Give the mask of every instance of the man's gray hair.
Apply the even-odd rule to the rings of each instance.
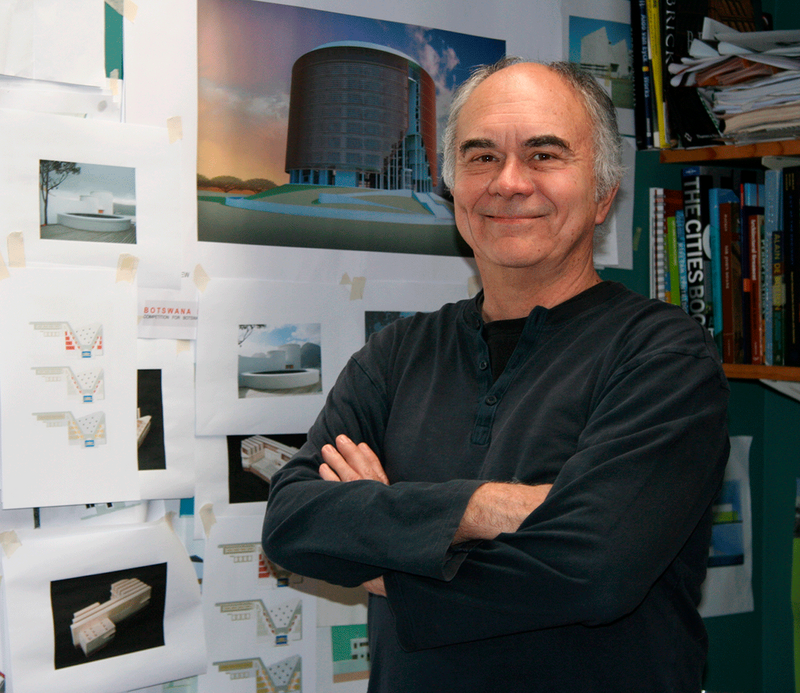
[[[617,123],[615,107],[608,95],[592,76],[572,63],[559,61],[542,64],[554,71],[578,93],[586,109],[593,127],[595,197],[597,201],[604,199],[620,182],[624,171],[622,163],[622,143]],[[443,160],[442,179],[451,190],[454,184],[457,151],[456,132],[458,119],[465,104],[477,86],[491,75],[505,68],[525,61],[517,57],[506,57],[493,64],[478,67],[465,82],[460,85],[454,95],[443,139]]]

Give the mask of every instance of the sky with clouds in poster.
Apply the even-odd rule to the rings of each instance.
[[[505,54],[505,41],[422,27],[252,0],[199,0],[198,5],[198,173],[210,178],[220,175],[232,175],[242,179],[267,178],[280,185],[289,181],[284,167],[290,84],[292,65],[300,56],[326,43],[337,41],[361,41],[374,43],[400,51],[418,62],[432,77],[437,89],[437,117],[441,125],[447,114],[452,92],[470,73],[474,66],[493,62]]]

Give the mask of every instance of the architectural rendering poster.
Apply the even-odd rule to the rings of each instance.
[[[194,402],[193,388],[194,368],[194,351],[189,343],[165,339],[138,339],[137,344],[138,387],[137,406],[137,426],[138,464],[142,498],[188,498],[194,494],[195,469]]]
[[[468,76],[473,65],[495,62],[504,55],[506,42],[416,26],[250,0],[201,0],[198,5],[199,95],[198,132],[198,237],[201,241],[458,256],[465,251],[453,224],[452,205],[441,196],[439,139],[453,89]]]
[[[5,336],[0,347],[0,392],[4,405],[0,412],[2,427],[2,485],[5,508],[79,504],[140,498],[136,452],[136,291],[129,281],[116,281],[115,270],[103,269],[26,268],[11,270],[11,276],[0,283],[0,331]]]
[[[316,582],[291,574],[268,561],[260,547],[261,519],[254,516],[249,518],[220,518],[209,533],[205,558],[203,589],[203,609],[208,626],[216,635],[208,644],[208,672],[199,678],[199,691],[207,693],[224,693],[243,690],[236,680],[246,673],[247,677],[268,682],[264,690],[312,692],[316,690]],[[252,690],[256,690],[256,681],[252,681]]]
[[[43,691],[114,693],[198,674],[205,666],[205,646],[199,584],[183,545],[165,520],[151,523],[88,528],[69,527],[18,531],[6,535],[2,559],[4,604],[8,631],[15,635],[9,639],[7,669],[16,693],[39,693]]]
[[[22,233],[26,262],[66,265],[117,267],[121,253],[130,255],[137,259],[136,277],[139,285],[171,289],[180,288],[181,254],[179,191],[182,183],[177,175],[181,154],[181,142],[169,143],[168,129],[0,110],[0,148],[7,163],[0,171],[0,239],[11,233]]]
[[[631,54],[630,3],[624,0],[604,0],[600,2],[588,3],[575,0],[567,0],[562,3],[565,49],[563,58],[579,65],[584,69],[591,72],[608,93],[616,107],[621,134],[634,137],[632,65]]]
[[[703,617],[717,616],[752,611],[754,607],[752,584],[752,523],[749,478],[749,455],[752,437],[737,436],[731,438],[731,449],[722,488],[714,504],[714,520],[707,576],[703,586],[703,595],[699,610]]]

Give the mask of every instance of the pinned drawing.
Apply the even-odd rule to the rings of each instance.
[[[76,372],[69,366],[57,367],[34,367],[35,374],[43,378],[45,382],[54,383],[65,383],[67,397],[71,399],[77,398],[84,403],[91,403],[105,398],[104,374],[103,369],[96,369],[84,370]]]
[[[257,657],[245,659],[214,662],[219,672],[227,674],[230,679],[243,679],[256,678],[255,692],[260,693],[286,693],[302,691],[302,661],[300,655],[296,655],[267,666],[263,663],[262,659]]]
[[[152,591],[152,587],[135,578],[119,580],[111,585],[111,598],[103,604],[96,602],[75,613],[70,630],[74,647],[81,648],[87,657],[108,644],[115,634],[117,624],[149,605]]]
[[[269,588],[280,588],[298,584],[303,581],[303,577],[282,568],[271,561],[267,558],[259,542],[242,542],[244,543],[221,544],[217,547],[222,550],[223,555],[228,557],[236,564],[243,567],[257,563],[257,571],[258,583]]]
[[[257,635],[259,640],[267,640],[271,646],[286,646],[292,641],[298,641],[302,639],[302,601],[298,599],[273,606],[267,607],[261,599],[253,599],[217,603],[220,613],[229,617],[232,622],[248,622],[255,618]]]
[[[47,340],[63,340],[63,351],[66,357],[84,359],[98,357],[103,355],[103,328],[101,324],[83,325],[74,329],[69,322],[54,321],[56,322],[32,322],[31,324],[34,330]]]
[[[239,325],[238,380],[239,398],[320,393],[322,389],[321,370],[321,327],[318,323],[273,326],[264,324],[251,324]]]
[[[134,244],[136,240],[135,170],[131,168],[89,164],[63,161],[39,160],[40,214],[40,235],[41,239]]]
[[[68,441],[70,445],[78,445],[88,448],[106,444],[106,429],[104,412],[97,412],[77,418],[72,412],[46,412],[42,413],[33,413],[37,420],[45,424],[47,428],[60,427],[68,427]]]
[[[353,624],[351,625],[340,625],[331,627],[331,645],[333,677],[333,684],[365,679],[369,678],[370,664],[370,658],[366,624]]]

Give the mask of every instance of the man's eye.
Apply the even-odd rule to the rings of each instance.
[[[495,160],[494,156],[490,154],[484,154],[475,156],[474,161],[482,163],[486,163],[491,162]]]
[[[535,161],[547,161],[553,159],[555,155],[545,152],[538,152],[531,157]]]

